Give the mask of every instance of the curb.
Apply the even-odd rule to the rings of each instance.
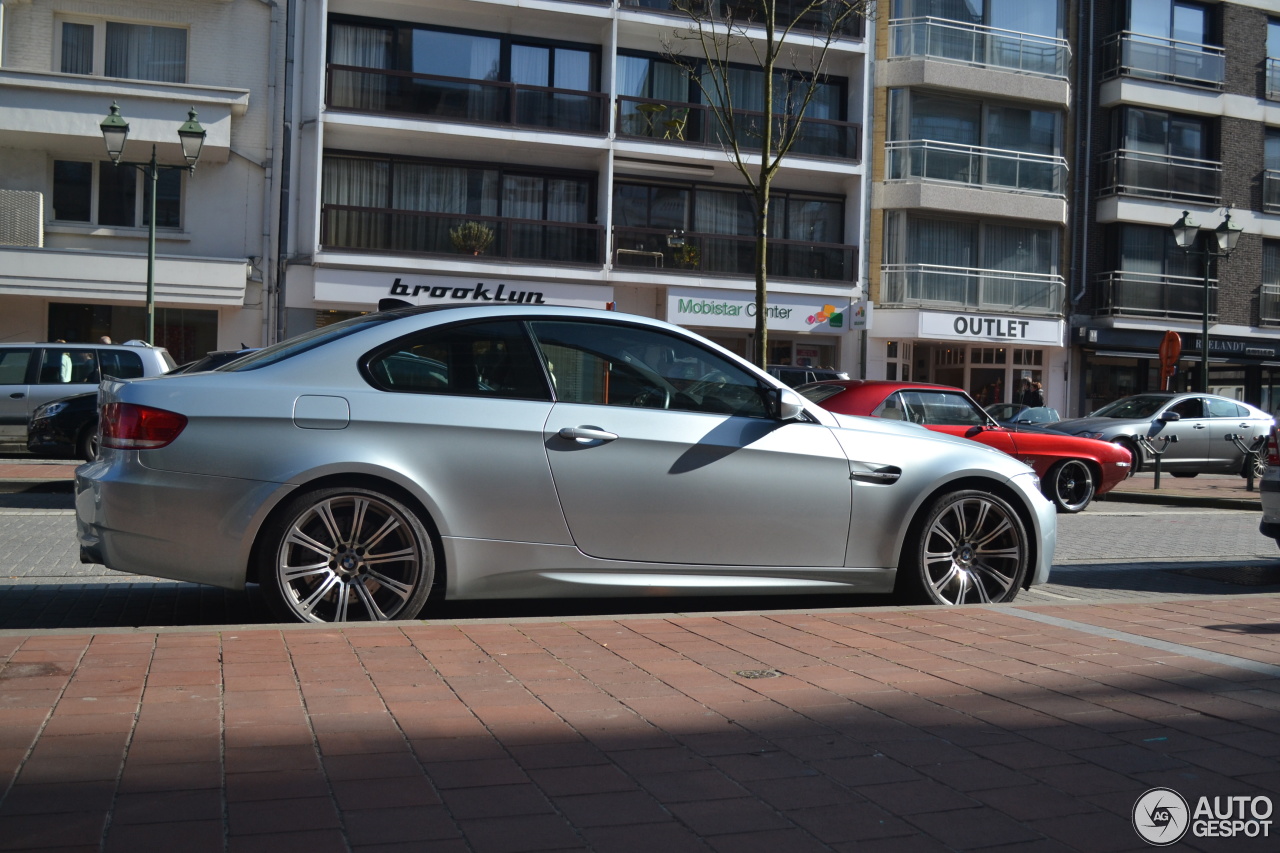
[[[1183,494],[1173,494],[1154,490],[1138,492],[1130,491],[1112,491],[1094,500],[1104,502],[1123,502],[1147,504],[1169,504],[1193,507],[1261,511],[1260,498],[1231,498],[1200,496]]]

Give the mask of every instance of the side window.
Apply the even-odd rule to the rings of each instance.
[[[551,400],[536,354],[519,322],[488,322],[432,328],[401,340],[375,354],[367,364],[367,374],[375,386],[387,391],[406,393],[460,395],[545,400]]]
[[[871,416],[892,420],[909,420],[902,398],[900,393],[893,393],[871,412]]]
[[[141,358],[137,353],[114,350],[99,350],[98,355],[100,369],[103,377],[119,378],[124,379],[138,378],[144,376],[144,370]]]
[[[1178,413],[1181,419],[1199,419],[1205,417],[1203,404],[1201,398],[1190,398],[1180,402],[1171,408],[1169,411]]]
[[[920,424],[942,426],[969,426],[984,425],[987,421],[986,415],[978,410],[964,397],[943,392],[921,390],[900,392],[903,402],[905,419]]]
[[[100,380],[96,355],[93,350],[54,347],[44,349],[38,379],[38,384],[97,384]]]
[[[529,324],[552,376],[557,400],[584,404],[666,409],[766,418],[769,412],[755,377],[738,365],[683,338],[657,330],[611,323],[534,321]]]
[[[7,349],[0,352],[0,385],[10,385],[25,384],[28,364],[30,360],[31,351],[27,349]]]

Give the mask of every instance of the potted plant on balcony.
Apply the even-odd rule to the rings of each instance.
[[[697,269],[700,265],[700,252],[698,247],[689,243],[685,243],[677,248],[675,254],[675,260],[680,267],[686,269]]]
[[[465,221],[449,231],[452,246],[460,253],[469,253],[475,256],[483,254],[492,245],[494,238],[494,232],[489,226],[483,223],[474,221]]]

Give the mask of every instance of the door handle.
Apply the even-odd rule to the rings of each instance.
[[[26,396],[24,392],[16,392],[9,395],[11,399],[22,399]]]
[[[1206,425],[1200,424],[1195,424],[1194,426],[1193,424],[1193,429],[1200,430],[1205,429],[1208,427]]]
[[[608,442],[617,439],[618,435],[593,426],[582,426],[578,427],[569,427],[561,428],[558,432],[559,437],[568,440],[573,440],[579,443],[585,443],[595,441]]]

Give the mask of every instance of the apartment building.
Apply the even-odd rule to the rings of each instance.
[[[875,44],[872,200],[868,246],[868,292],[874,307],[866,359],[868,378],[928,381],[964,387],[984,405],[1016,400],[1024,382],[1042,382],[1047,404],[1062,409],[1068,399],[1067,291],[1071,238],[1069,210],[1073,187],[1074,5],[1059,0],[886,0],[880,7]]]
[[[274,199],[272,125],[273,60],[281,53],[271,34],[281,10],[261,0],[132,0],[104,3],[3,0],[0,4],[0,340],[121,341],[146,337],[150,172],[129,164],[157,163],[153,296],[155,339],[181,361],[220,348],[260,344],[265,338]],[[130,130],[119,166],[109,159],[101,126],[114,102]],[[178,132],[193,111],[206,134],[194,172],[188,172]]]
[[[284,118],[291,152],[291,184],[282,222],[287,236],[280,335],[291,335],[374,307],[389,296],[417,304],[504,303],[607,307],[671,321],[699,331],[739,354],[749,353],[754,320],[753,217],[741,177],[728,159],[705,95],[668,53],[672,48],[697,64],[699,49],[678,36],[689,24],[666,0],[449,0],[445,2],[298,0],[292,22],[291,95]],[[856,368],[857,336],[850,333],[849,308],[859,296],[860,238],[867,201],[864,170],[867,40],[858,19],[833,44],[799,143],[775,181],[770,221],[770,361]],[[750,2],[732,10],[749,26],[733,51],[737,109],[762,110],[762,71],[754,65],[749,40],[764,36],[750,21]],[[807,60],[825,23],[819,19],[793,34],[791,55]],[[731,4],[717,0],[706,8],[721,17]]]
[[[1117,397],[1161,387],[1159,345],[1168,330],[1178,332],[1182,354],[1172,388],[1199,391],[1204,330],[1208,330],[1208,389],[1276,411],[1280,410],[1280,8],[1274,0],[1195,2],[1188,0],[1098,0],[1089,6],[1081,61],[1086,72],[1082,132],[1092,151],[1085,164],[1089,191],[1079,210],[1084,229],[1077,258],[1084,274],[1071,293],[1072,339],[1077,349],[1079,384],[1073,410],[1086,411]],[[1183,250],[1171,230],[1186,212],[1200,229],[1193,245]],[[1242,229],[1234,248],[1224,258],[1217,231]]]

